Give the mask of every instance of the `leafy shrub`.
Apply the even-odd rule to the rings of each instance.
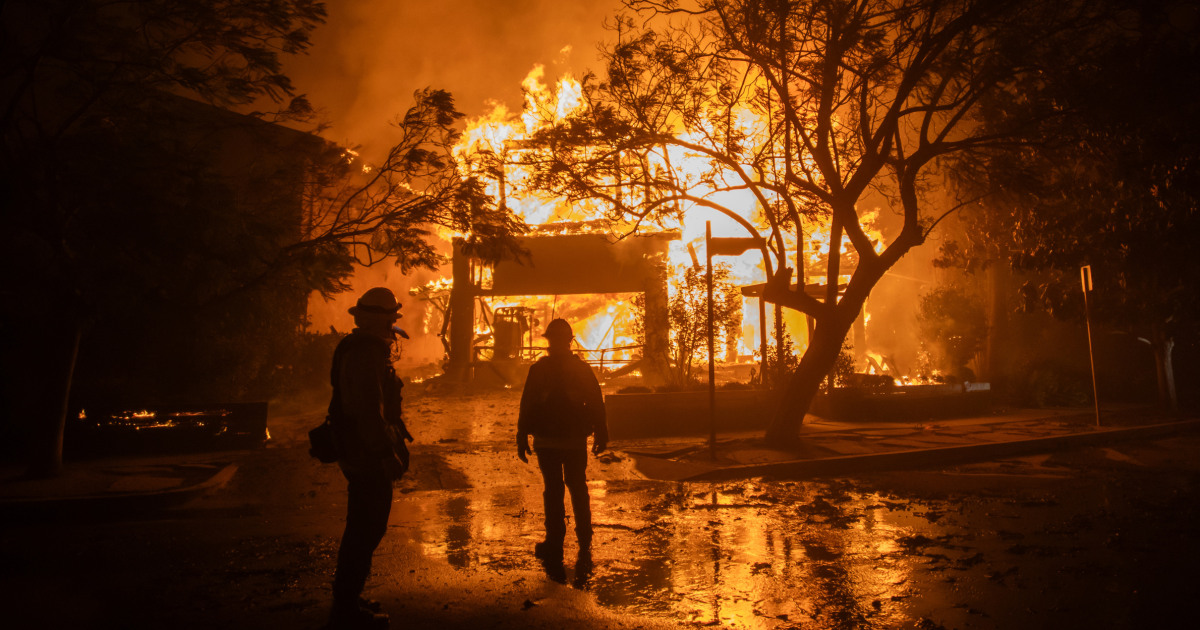
[[[1032,407],[1061,407],[1084,406],[1092,402],[1092,395],[1089,375],[1050,358],[1027,365],[1016,374],[1013,380],[1013,394],[1015,401],[1019,404]]]

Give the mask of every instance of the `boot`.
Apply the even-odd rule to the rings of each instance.
[[[578,550],[575,567],[575,574],[573,582],[573,587],[581,589],[587,589],[594,570],[594,564],[591,553],[590,547],[581,546]]]
[[[357,600],[351,602],[343,603],[335,602],[326,629],[331,630],[387,630],[389,626],[389,620],[388,615],[370,610],[359,605]]]
[[[546,562],[556,562],[561,563],[563,558],[563,550],[562,541],[555,541],[547,540],[535,544],[534,553],[535,557]]]
[[[567,582],[565,567],[561,561],[543,561],[542,566],[548,578],[553,581],[560,584],[566,584]]]

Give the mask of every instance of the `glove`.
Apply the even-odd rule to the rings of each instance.
[[[388,431],[394,442],[399,443],[406,441],[410,443],[416,440],[408,430],[403,420],[402,421],[390,422],[386,425]]]
[[[408,470],[410,462],[410,453],[406,444],[402,440],[394,446],[394,452],[396,459],[402,466],[402,474]]]
[[[528,435],[523,434],[517,436],[517,455],[520,460],[525,463],[528,463],[528,455],[531,451],[528,441]]]
[[[409,468],[410,456],[408,449],[404,442],[400,441],[395,446],[388,456],[384,456],[383,463],[384,467],[388,475],[394,480],[400,480]]]

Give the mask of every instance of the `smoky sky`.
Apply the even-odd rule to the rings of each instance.
[[[597,47],[608,35],[603,26],[621,8],[618,0],[327,0],[328,20],[314,32],[309,53],[289,60],[286,70],[300,92],[307,94],[329,127],[323,134],[327,139],[347,145],[361,145],[368,161],[390,146],[391,133],[389,123],[411,106],[413,91],[427,87],[450,90],[460,110],[472,118],[491,110],[491,102],[500,102],[516,113],[522,106],[521,82],[536,64],[545,65],[547,81],[569,71],[579,77],[585,70],[598,68]],[[328,302],[315,295],[308,306],[313,330],[327,331],[331,325],[344,332],[353,326],[346,310],[362,291],[372,286],[389,286],[396,290],[407,304],[401,325],[413,333],[409,359],[434,359],[441,355],[440,345],[432,335],[423,335],[426,306],[407,298],[407,289],[441,275],[434,271],[405,276],[393,265],[384,264],[358,270],[351,282],[354,289]]]
[[[309,54],[291,59],[286,69],[300,92],[307,94],[331,128],[322,135],[336,142],[363,146],[368,156],[387,147],[388,123],[410,107],[414,91],[428,86],[452,92],[460,110],[472,118],[490,110],[489,101],[498,101],[519,112],[522,104],[520,82],[537,63],[545,66],[548,80],[570,70],[578,77],[585,70],[598,68],[597,46],[609,36],[602,25],[621,8],[618,0],[327,0],[328,21],[315,32]]]
[[[545,81],[551,81],[569,71],[579,78],[585,70],[600,70],[597,47],[612,36],[603,25],[621,9],[620,0],[327,0],[328,22],[316,30],[309,54],[292,59],[286,69],[300,92],[307,94],[331,127],[322,134],[329,140],[350,145],[361,145],[368,161],[389,147],[390,122],[411,106],[413,91],[426,87],[446,89],[454,95],[459,109],[471,118],[491,110],[491,101],[503,103],[514,113],[522,107],[521,81],[537,63],[545,66]],[[328,302],[315,295],[308,306],[312,330],[324,332],[331,326],[345,333],[353,324],[346,310],[362,292],[373,286],[391,286],[405,304],[402,326],[414,336],[406,345],[406,361],[434,361],[443,351],[433,332],[425,330],[432,315],[426,305],[407,295],[409,288],[448,274],[448,270],[404,274],[387,263],[356,271],[351,290]],[[916,297],[929,289],[933,244],[912,253],[879,284],[868,309],[880,314],[868,327],[868,348],[890,355],[907,370],[915,363],[916,347],[913,318]]]

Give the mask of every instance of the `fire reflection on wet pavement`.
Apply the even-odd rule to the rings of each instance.
[[[632,458],[618,453],[588,462],[595,527],[594,569],[582,592],[563,585],[545,597],[583,597],[600,610],[675,623],[740,628],[1010,627],[1037,618],[1039,624],[1108,624],[1128,617],[1148,596],[1138,589],[1147,572],[1135,567],[1111,578],[1111,566],[1128,563],[1127,557],[1110,549],[1113,539],[1166,558],[1171,553],[1156,546],[1162,530],[1177,531],[1187,519],[1163,520],[1149,528],[1145,513],[1177,513],[1179,496],[1169,485],[1147,494],[1144,480],[1124,471],[1101,478],[1071,468],[1078,463],[1057,455],[964,466],[951,471],[905,473],[873,478],[784,481],[756,480],[715,484],[645,480],[634,470]],[[462,400],[456,407],[427,406],[421,468],[397,496],[390,537],[435,565],[449,566],[460,578],[486,576],[488,586],[524,580],[518,592],[546,579],[531,549],[543,537],[541,480],[535,466],[518,463],[511,445],[515,394],[504,397]],[[569,532],[565,553],[568,585],[574,576],[575,542]],[[1113,532],[1140,530],[1137,545]]]
[[[586,586],[601,606],[689,623],[746,628],[775,628],[796,625],[890,627],[914,622],[913,612],[906,602],[918,590],[923,598],[950,597],[954,581],[944,579],[946,569],[974,566],[980,555],[938,524],[940,513],[918,503],[895,503],[875,493],[860,493],[823,483],[780,483],[750,482],[713,487],[642,481],[591,482],[595,515],[594,572]],[[397,511],[416,523],[421,551],[429,559],[442,559],[456,569],[537,570],[531,547],[541,538],[540,486],[526,485],[442,493],[440,503],[417,497],[398,502]],[[575,552],[573,537],[568,535],[566,555],[569,572]],[[408,524],[392,522],[401,531]]]
[[[708,626],[769,629],[828,628],[1191,627],[1174,622],[1194,593],[1200,546],[1193,532],[1200,519],[1200,436],[969,464],[944,470],[892,472],[845,479],[684,483],[640,479],[620,452],[588,461],[595,520],[594,569],[586,583],[577,583],[574,536],[567,535],[565,583],[552,582],[531,552],[542,536],[541,478],[535,466],[517,461],[511,439],[512,408],[473,399],[471,410],[429,405],[416,427],[413,469],[397,490],[390,525],[377,556],[369,594],[410,627],[562,628],[666,628]],[[6,593],[41,610],[53,607],[54,592],[79,594],[60,626],[99,627],[95,620],[113,620],[113,627],[316,627],[327,613],[329,580],[344,516],[344,479],[335,467],[315,465],[304,451],[280,439],[280,446],[248,453],[227,489],[178,511],[115,521],[12,524],[5,533]],[[122,625],[127,609],[145,613],[138,623]],[[305,419],[285,435],[302,436]]]

